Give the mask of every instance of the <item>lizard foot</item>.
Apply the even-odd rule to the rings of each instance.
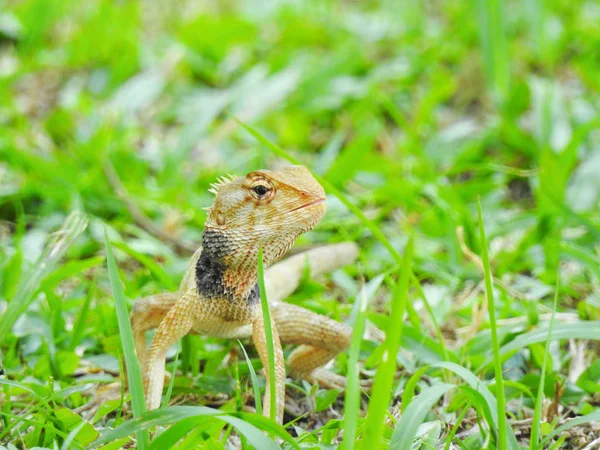
[[[302,377],[311,383],[316,384],[324,388],[331,389],[345,390],[346,385],[346,378],[343,376],[334,373],[326,369],[321,368],[317,368],[312,371],[309,375]]]
[[[309,375],[302,377],[311,383],[316,384],[327,389],[334,389],[345,390],[347,382],[345,377],[332,372],[323,368],[316,368]],[[364,379],[359,382],[360,388],[367,389],[372,386],[372,380],[368,379]]]

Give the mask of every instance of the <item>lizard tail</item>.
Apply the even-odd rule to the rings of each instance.
[[[359,248],[354,242],[344,242],[313,248],[307,251],[296,254],[270,267],[265,274],[265,285],[269,302],[274,303],[282,301],[295,290],[300,282],[306,266],[310,267],[310,274],[311,278],[327,273],[354,262],[358,256]]]

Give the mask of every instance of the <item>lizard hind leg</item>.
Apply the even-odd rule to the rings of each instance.
[[[334,388],[343,389],[345,385],[345,378],[321,368],[338,354],[349,347],[352,330],[346,325],[324,316],[295,305],[282,303],[273,308],[273,318],[277,326],[282,344],[296,344],[300,346],[294,350],[288,359],[289,373],[293,378],[305,379],[327,388]]]

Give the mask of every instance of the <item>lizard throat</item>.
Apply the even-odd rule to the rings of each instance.
[[[196,265],[195,271],[197,291],[201,297],[208,300],[215,299],[225,299],[232,302],[242,302],[246,304],[254,304],[259,302],[259,289],[257,281],[257,270],[255,265],[234,266],[228,262],[228,256],[235,253],[237,248],[235,242],[223,232],[205,228],[202,239],[203,249]]]

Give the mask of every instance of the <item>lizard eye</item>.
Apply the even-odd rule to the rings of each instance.
[[[271,188],[267,186],[262,184],[259,184],[251,188],[252,191],[258,199],[262,199],[266,197],[269,193],[271,190]]]
[[[269,201],[274,196],[276,189],[274,185],[270,180],[263,176],[258,176],[254,173],[248,175],[247,183],[245,186],[248,192],[253,199],[263,202]]]
[[[269,190],[266,186],[262,185],[259,185],[255,187],[254,186],[253,190],[256,194],[260,196],[264,196]]]

